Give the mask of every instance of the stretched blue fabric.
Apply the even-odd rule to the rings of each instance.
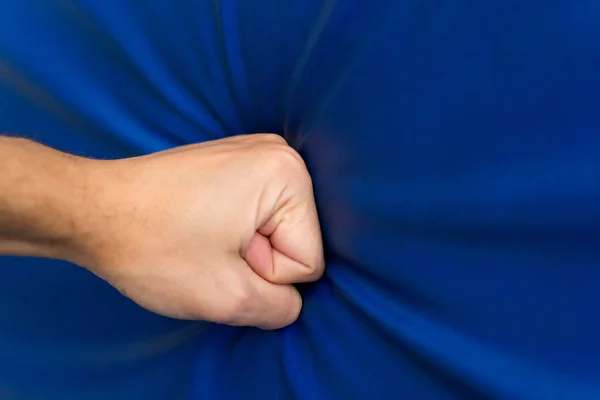
[[[147,312],[86,271],[61,261],[0,257],[0,399],[449,399],[600,400],[600,22],[600,2],[593,0],[452,0],[286,0],[0,0],[0,131],[20,134],[71,153],[100,158],[126,157],[242,133],[279,132],[304,156],[313,179],[326,247],[327,273],[318,283],[301,286],[305,306],[298,322],[277,332],[168,319]]]

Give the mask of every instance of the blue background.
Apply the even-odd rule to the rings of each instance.
[[[327,253],[327,274],[320,282],[302,287],[305,303],[300,319],[289,328],[272,332],[172,320],[147,313],[90,273],[64,262],[0,257],[0,398],[13,399],[474,399],[600,399],[600,22],[600,3],[593,0],[493,0],[319,1],[241,0],[0,0],[0,131],[23,135],[66,151],[91,157],[112,158],[136,155],[240,133],[280,132],[305,158],[313,178]]]

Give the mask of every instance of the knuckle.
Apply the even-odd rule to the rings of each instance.
[[[230,325],[243,325],[247,324],[255,307],[256,298],[249,284],[239,281],[235,281],[230,283],[226,293],[226,298],[223,302],[221,308],[221,317],[219,322]]]
[[[285,307],[281,308],[284,310],[284,316],[282,319],[285,323],[287,325],[294,323],[299,317],[300,312],[302,307],[302,299],[296,290],[289,290],[287,296],[284,302]]]
[[[270,133],[259,133],[261,134],[256,134],[252,135],[256,140],[261,141],[280,144],[287,145],[286,139],[281,136],[281,135]]]
[[[308,175],[305,164],[302,158],[298,153],[298,152],[288,145],[273,145],[266,149],[266,154],[264,155],[264,159],[267,164],[277,172],[290,173],[297,174],[307,179]]]

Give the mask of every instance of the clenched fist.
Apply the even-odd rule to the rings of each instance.
[[[259,134],[241,136],[181,147],[145,156],[118,160],[89,160],[58,153],[53,155],[64,162],[62,170],[70,182],[76,180],[81,184],[62,183],[77,202],[72,201],[59,213],[68,223],[55,231],[63,232],[61,250],[46,250],[46,255],[66,259],[84,267],[106,280],[144,308],[166,316],[272,329],[283,327],[295,321],[301,309],[302,299],[292,284],[317,280],[323,275],[324,265],[322,243],[310,176],[300,156],[278,135]],[[51,221],[30,222],[38,231],[50,230]],[[21,249],[12,253],[26,253],[27,243],[35,243],[35,239],[21,239]],[[45,147],[44,152],[59,153]],[[60,198],[60,192],[51,196]]]

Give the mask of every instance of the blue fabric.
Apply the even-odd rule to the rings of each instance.
[[[124,157],[246,132],[280,132],[304,155],[314,180],[327,254],[327,274],[320,282],[302,287],[305,303],[299,322],[283,330],[269,332],[171,320],[144,311],[91,274],[62,262],[32,259],[0,258],[0,398],[51,399],[511,399],[600,399],[600,23],[600,2],[593,0],[470,1],[194,0],[1,0],[0,5],[0,130],[26,135],[63,150],[94,157]]]

